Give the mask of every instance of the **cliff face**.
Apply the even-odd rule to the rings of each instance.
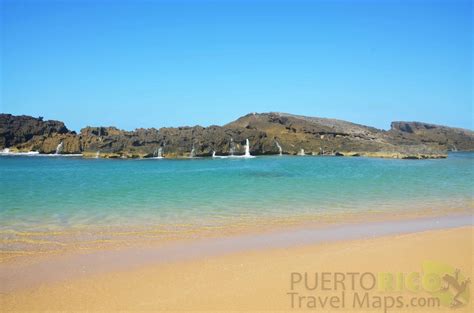
[[[280,154],[345,155],[362,155],[379,157],[418,158],[445,157],[447,150],[474,150],[474,136],[472,131],[414,122],[394,122],[390,131],[381,130],[340,120],[317,118],[278,113],[247,114],[224,126],[137,129],[133,131],[125,131],[112,127],[85,127],[79,134],[69,131],[61,121],[44,121],[38,118],[0,114],[0,149],[9,148],[13,151],[38,151],[42,153],[54,153],[59,144],[62,143],[62,153],[82,153],[86,156],[114,157],[152,157],[160,154],[165,157],[211,156],[214,152],[217,155],[244,154],[246,138],[250,140],[250,152],[255,155],[270,154]]]

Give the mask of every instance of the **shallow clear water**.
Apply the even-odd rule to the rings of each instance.
[[[250,159],[137,160],[120,160],[44,157],[0,157],[0,230],[4,232],[10,230],[22,231],[59,229],[75,227],[98,226],[183,225],[215,225],[230,219],[258,219],[262,217],[279,218],[301,215],[330,215],[334,213],[449,208],[466,208],[472,205],[474,173],[474,153],[452,153],[447,159],[435,160],[401,160],[362,158],[316,157],[261,157]]]

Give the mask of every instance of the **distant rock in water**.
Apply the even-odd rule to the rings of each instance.
[[[55,154],[59,145],[63,154],[72,154],[81,153],[86,157],[95,157],[100,150],[100,157],[111,158],[144,158],[156,156],[157,150],[164,158],[181,158],[193,156],[202,157],[215,155],[224,156],[233,154],[245,156],[247,139],[252,143],[248,152],[252,155],[274,155],[282,154],[296,155],[303,151],[308,155],[364,156],[413,159],[446,157],[448,151],[474,151],[474,131],[416,122],[393,122],[389,131],[383,130],[339,120],[294,115],[283,113],[251,113],[223,126],[137,129],[133,131],[126,131],[111,127],[86,127],[78,134],[67,129],[63,122],[55,121],[45,121],[41,118],[0,114],[0,149],[7,148],[14,152],[38,151],[42,153]]]

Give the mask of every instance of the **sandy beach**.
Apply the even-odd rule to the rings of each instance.
[[[322,312],[331,313],[474,312],[474,136],[472,68],[473,1],[411,0],[386,1],[200,0],[0,0],[0,313],[52,312],[241,313]]]
[[[452,285],[445,291],[439,290],[447,285],[443,277],[448,273],[454,275],[456,269],[461,270],[457,280],[461,283],[472,276],[473,242],[473,226],[464,226],[452,228],[429,230],[399,234],[381,234],[371,238],[349,239],[275,247],[251,249],[237,249],[218,254],[208,251],[202,254],[196,253],[193,258],[178,258],[165,262],[97,271],[89,274],[43,283],[33,287],[24,287],[2,293],[2,310],[6,312],[45,311],[73,311],[180,312],[229,312],[234,311],[257,312],[288,312],[301,311],[334,312],[346,311],[351,312],[449,312],[455,291]],[[461,297],[456,312],[472,312],[472,288],[468,282],[467,287]],[[433,290],[424,285],[423,274],[433,269],[440,278]],[[399,285],[388,287],[380,279],[389,274],[393,276],[404,275],[404,282]],[[315,290],[315,274],[325,272],[326,287],[321,279]],[[420,290],[412,286],[421,283],[418,279],[411,279],[418,273],[423,285]],[[433,297],[441,297],[441,302],[432,302]],[[377,277],[377,283],[372,284],[371,277]],[[344,289],[339,282],[343,276]],[[376,303],[379,295],[382,303]]]

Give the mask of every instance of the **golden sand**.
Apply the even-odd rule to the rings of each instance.
[[[230,312],[234,311],[245,312],[384,312],[383,308],[370,309],[364,308],[351,308],[351,290],[346,290],[345,309],[323,309],[319,302],[317,308],[301,310],[291,307],[290,288],[291,273],[310,274],[318,272],[397,273],[421,272],[425,261],[435,261],[461,270],[460,281],[472,276],[473,244],[473,227],[461,228],[438,230],[370,239],[346,241],[294,247],[287,249],[268,249],[235,253],[156,265],[143,266],[137,269],[96,274],[7,293],[1,295],[1,310],[5,312],[36,311],[96,311],[191,312]],[[468,304],[454,310],[448,306],[416,308],[404,306],[400,308],[389,308],[386,312],[473,312],[472,285],[469,290],[471,298]],[[404,290],[382,295],[403,296],[405,301],[414,297],[426,299],[430,297],[429,293]],[[301,295],[338,296],[341,290],[308,292],[300,283],[296,283],[296,289]],[[370,297],[380,295],[377,290],[371,290]],[[308,304],[303,301],[303,308]]]

